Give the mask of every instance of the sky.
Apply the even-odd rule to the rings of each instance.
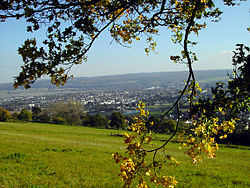
[[[70,73],[77,77],[86,77],[121,74],[131,73],[152,72],[179,71],[187,70],[186,65],[173,63],[169,60],[170,55],[177,55],[180,50],[180,46],[172,44],[168,30],[162,29],[156,38],[157,44],[156,50],[158,54],[150,53],[148,57],[143,50],[146,46],[145,42],[141,41],[133,43],[130,48],[125,48],[114,42],[110,45],[111,39],[107,32],[103,33],[94,44],[92,49],[88,52],[88,62],[73,67]],[[234,7],[226,7],[221,4],[219,6],[223,12],[221,21],[217,23],[211,22],[207,22],[207,28],[199,33],[198,37],[194,38],[199,44],[191,50],[197,53],[199,61],[193,64],[194,70],[228,69],[232,69],[231,60],[236,43],[241,43],[250,46],[250,34],[247,30],[247,27],[250,27],[250,2],[243,2],[240,6]],[[0,83],[13,82],[14,78],[20,71],[23,63],[21,58],[16,51],[30,35],[26,33],[25,21],[8,20],[0,23]],[[42,30],[34,35],[39,38],[45,34]]]

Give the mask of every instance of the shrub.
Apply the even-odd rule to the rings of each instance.
[[[86,126],[90,127],[103,128],[107,128],[108,126],[108,122],[107,118],[102,116],[103,115],[97,114],[93,115],[86,115],[86,116],[83,121],[83,125]]]
[[[41,113],[43,114],[39,114],[37,117],[37,122],[44,123],[49,123],[50,121],[50,116],[46,113]]]
[[[113,112],[111,116],[110,128],[111,127],[117,129],[122,128],[123,130],[126,125],[125,120],[125,119],[124,115],[120,112]]]
[[[20,113],[19,115],[18,113],[18,119],[22,121],[31,121],[32,119],[32,113],[25,109],[23,109]]]
[[[9,120],[12,119],[12,116],[8,110],[1,108],[0,109],[0,121],[4,121],[4,122]]]
[[[64,118],[60,117],[53,117],[52,120],[53,123],[56,124],[65,124],[66,122],[66,120]]]

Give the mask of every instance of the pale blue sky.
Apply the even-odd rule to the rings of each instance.
[[[156,72],[169,71],[186,70],[186,66],[172,63],[171,63],[168,56],[177,54],[180,48],[177,46],[172,44],[168,32],[162,29],[160,33],[156,38],[158,44],[157,49],[157,54],[152,53],[148,56],[146,56],[144,50],[145,44],[143,41],[139,42],[134,42],[130,48],[125,48],[115,43],[110,44],[111,39],[107,33],[103,33],[91,50],[88,55],[88,62],[81,65],[73,66],[71,73],[75,76],[97,76],[115,74],[133,73],[142,72]],[[250,34],[247,30],[247,27],[250,27],[250,5],[248,1],[237,7],[221,7],[224,12],[221,21],[217,23],[212,23],[208,22],[207,28],[199,34],[198,38],[196,39],[199,43],[194,49],[198,56],[199,61],[194,66],[195,70],[218,69],[232,69],[231,63],[232,51],[237,43],[243,43],[250,46]],[[8,20],[5,22],[0,23],[0,83],[13,82],[13,77],[18,75],[22,61],[21,57],[17,54],[17,50],[23,43],[25,39],[30,36],[26,32],[25,22],[12,20]],[[38,36],[43,36],[44,32],[34,34]]]

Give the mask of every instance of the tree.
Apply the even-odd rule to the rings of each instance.
[[[182,49],[180,55],[173,55],[169,58],[176,63],[183,63],[187,65],[189,72],[185,85],[178,98],[169,109],[162,116],[157,124],[152,123],[146,126],[149,115],[144,109],[145,105],[141,102],[138,107],[139,113],[134,119],[130,127],[133,134],[124,134],[125,142],[128,146],[126,157],[115,152],[114,159],[120,163],[121,172],[120,176],[125,183],[124,187],[129,187],[134,179],[138,177],[139,181],[138,187],[147,187],[145,177],[150,176],[152,181],[163,186],[173,186],[177,183],[173,176],[158,177],[154,170],[160,168],[160,162],[156,161],[155,157],[170,141],[176,134],[180,120],[179,103],[181,99],[186,98],[190,108],[189,112],[193,122],[192,132],[186,141],[187,153],[191,158],[194,164],[198,163],[204,154],[210,158],[215,157],[215,152],[218,148],[214,136],[219,135],[223,139],[234,130],[237,121],[235,117],[240,111],[249,110],[249,93],[245,88],[249,86],[249,61],[242,56],[243,50],[249,51],[248,47],[244,49],[242,44],[240,48],[241,53],[236,52],[234,62],[236,66],[243,63],[240,69],[240,76],[234,75],[226,89],[221,82],[213,89],[213,99],[204,98],[198,98],[201,89],[196,81],[192,65],[197,59],[196,54],[189,50],[190,46],[196,45],[196,41],[191,41],[190,35],[194,34],[198,35],[200,31],[206,27],[205,19],[212,19],[218,22],[221,11],[216,7],[213,0],[163,0],[159,1],[137,0],[70,0],[66,1],[56,0],[34,1],[18,0],[2,1],[0,8],[0,18],[4,21],[9,18],[24,19],[31,24],[27,28],[27,32],[33,32],[45,26],[47,30],[47,35],[42,47],[38,48],[36,39],[27,39],[24,44],[18,51],[25,63],[19,76],[15,78],[15,87],[23,85],[27,88],[43,75],[49,75],[53,84],[62,85],[70,78],[68,70],[74,65],[86,61],[87,53],[95,41],[104,30],[108,30],[115,41],[125,46],[136,40],[140,40],[141,35],[145,35],[149,46],[144,49],[147,54],[155,49],[156,43],[153,38],[161,27],[168,28],[172,33],[172,41],[181,45]],[[165,116],[175,108],[177,111],[178,119],[175,130],[162,146],[149,150],[143,145],[150,143],[153,137],[153,133],[149,127],[156,126],[163,121]],[[236,6],[237,0],[222,0],[227,6]],[[148,153],[153,153],[153,163],[147,164],[145,159]],[[177,163],[173,157],[167,154],[165,158]],[[238,81],[246,87],[237,87]],[[223,117],[220,121],[218,116]]]
[[[9,120],[13,117],[12,116],[9,111],[0,107],[0,121],[4,121],[4,122]]]
[[[48,112],[43,112],[38,115],[36,120],[38,121],[36,122],[45,123],[49,123],[50,121],[50,116],[46,113]]]
[[[146,123],[146,125],[147,129],[151,130],[157,133],[162,133],[171,134],[175,131],[176,127],[176,121],[175,121],[171,119],[167,119],[161,120],[161,121],[160,123],[160,118],[156,117],[158,116],[153,115],[149,117]],[[152,123],[157,125],[158,126],[154,126],[152,127],[150,126]]]
[[[117,129],[122,128],[122,129],[125,128],[126,124],[124,115],[120,112],[112,112],[111,118],[110,127],[113,128]]]
[[[39,118],[39,113],[43,112],[42,111],[42,109],[41,108],[37,106],[33,106],[32,109],[32,120],[36,122],[36,121],[40,121],[38,120]]]
[[[84,119],[83,121],[83,125],[86,126],[90,127],[103,128],[107,128],[108,126],[108,122],[107,118],[106,118],[101,115],[97,113],[98,114],[91,115],[87,114]]]
[[[32,113],[29,111],[25,109],[22,109],[20,113],[18,115],[18,119],[22,121],[31,121],[32,119]]]
[[[164,133],[171,134],[175,131],[176,127],[176,123],[175,121],[171,119],[168,119],[163,121],[161,122],[163,123],[159,124],[159,131],[157,132],[161,133]]]
[[[34,114],[38,115],[41,111],[42,113],[42,109],[38,106],[33,106],[32,108],[32,112],[33,116]]]
[[[70,101],[68,102],[59,102],[53,103],[49,105],[48,110],[53,116],[58,117],[65,119],[66,123],[70,125],[78,125],[82,123],[81,117],[84,112],[83,109],[83,105],[78,101]]]

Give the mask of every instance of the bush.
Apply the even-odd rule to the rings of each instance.
[[[49,123],[50,121],[50,116],[46,113],[41,113],[43,114],[39,114],[37,117],[37,122],[44,123]]]
[[[18,113],[18,119],[22,121],[31,121],[32,119],[32,113],[25,109],[23,109],[20,113],[19,115]]]
[[[12,117],[12,116],[8,110],[1,108],[0,109],[0,121],[4,121],[5,122],[13,118]]]
[[[176,127],[177,124],[175,120],[169,119],[165,119],[161,122],[160,123],[160,118],[156,117],[158,116],[152,115],[149,119],[147,123],[146,124],[149,129],[150,129],[150,123],[153,122],[155,126],[153,127],[155,132],[160,133],[172,134],[175,131]]]
[[[111,128],[119,129],[120,128],[124,129],[125,125],[126,127],[125,119],[124,115],[120,112],[113,112],[111,116],[111,120],[110,125]]]
[[[108,126],[108,119],[99,114],[94,114],[96,115],[86,115],[86,116],[83,121],[83,125],[86,126],[90,127],[103,128],[107,128]]]
[[[235,131],[233,134],[229,134],[227,138],[225,139],[220,139],[218,136],[216,139],[217,142],[222,144],[226,144],[241,145],[250,146],[250,129],[247,130],[239,132]]]
[[[64,118],[60,117],[53,117],[52,120],[53,123],[56,124],[66,124],[66,120]]]
[[[166,119],[168,120],[164,120],[161,124],[160,122],[159,129],[159,133],[162,133],[171,134],[175,131],[177,123],[175,123],[177,122],[171,119]]]

